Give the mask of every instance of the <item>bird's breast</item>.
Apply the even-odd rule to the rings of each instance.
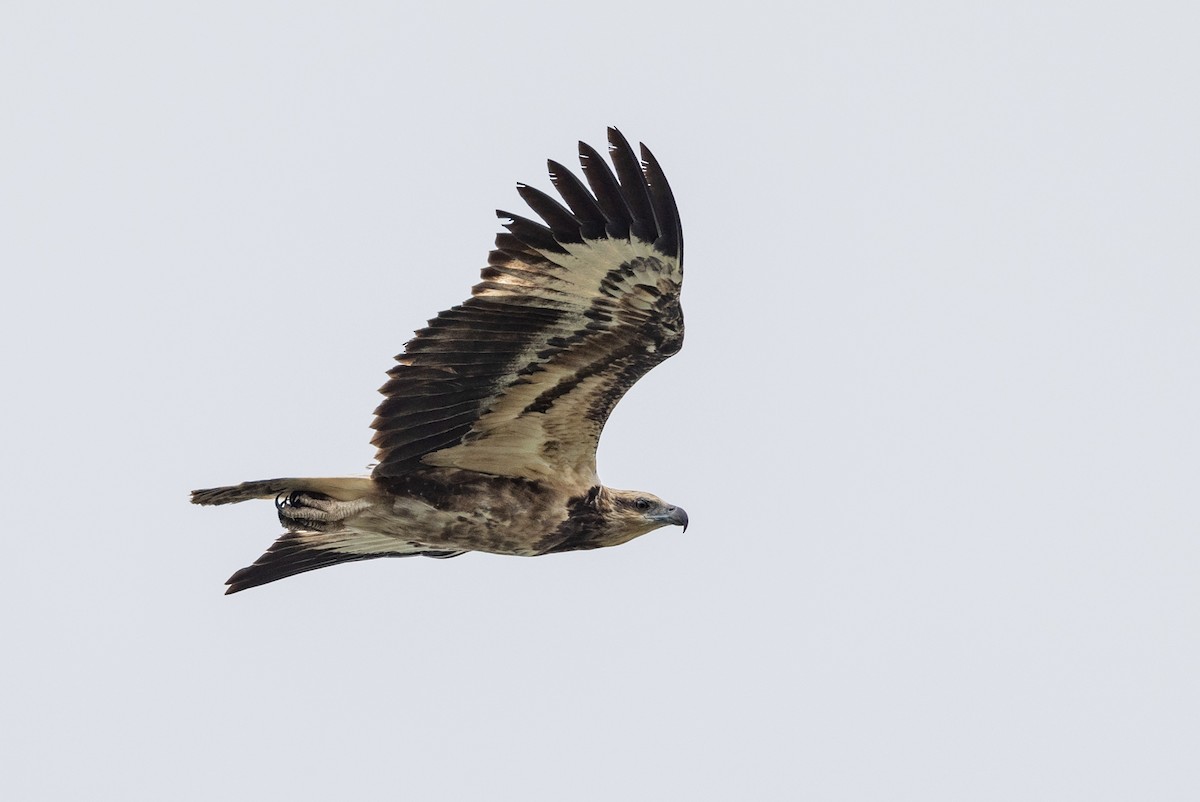
[[[566,502],[569,495],[560,489],[542,482],[479,475],[465,478],[459,471],[392,482],[388,494],[373,509],[370,521],[361,520],[356,523],[373,527],[382,534],[421,542],[433,549],[469,550],[531,557],[545,550],[544,544],[568,517]]]

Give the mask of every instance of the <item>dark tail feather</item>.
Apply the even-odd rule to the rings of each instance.
[[[307,532],[291,532],[283,535],[257,560],[251,565],[238,570],[227,581],[227,595],[309,571],[342,563],[388,557],[424,556],[442,558],[457,556],[465,552],[446,551],[359,553],[348,553],[314,545],[314,540],[319,534]]]

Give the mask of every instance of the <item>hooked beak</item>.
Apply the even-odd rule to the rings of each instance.
[[[688,516],[685,510],[680,507],[671,507],[666,520],[675,525],[679,525],[683,527],[685,533],[688,525]]]

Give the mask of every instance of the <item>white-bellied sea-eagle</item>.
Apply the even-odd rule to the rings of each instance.
[[[234,573],[227,582],[228,594],[337,563],[391,556],[453,557],[470,551],[529,556],[618,545],[665,525],[688,525],[685,511],[647,492],[612,489],[601,484],[595,467],[598,438],[614,406],[639,378],[681,348],[685,332],[680,302],[683,239],[676,203],[658,162],[643,144],[640,159],[617,129],[608,129],[611,167],[591,146],[578,145],[585,183],[560,164],[549,161],[550,176],[563,202],[522,184],[517,191],[544,223],[499,210],[497,215],[507,220],[470,299],[438,315],[409,342],[391,370],[373,424],[377,463],[369,477],[281,478],[193,491],[194,504],[213,505],[272,498],[286,531],[255,563]]]

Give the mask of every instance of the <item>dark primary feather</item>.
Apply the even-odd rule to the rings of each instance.
[[[630,229],[632,235],[644,241],[654,243],[658,234],[644,173],[626,138],[613,128],[610,132],[610,140],[613,144],[610,153],[620,185],[621,194],[632,217]]]
[[[518,192],[534,212],[546,222],[553,237],[558,243],[582,243],[581,222],[571,211],[545,193],[527,185],[518,184]]]
[[[606,220],[606,231],[609,237],[617,239],[629,239],[632,219],[628,204],[615,177],[602,157],[590,146],[580,141],[579,146],[581,166],[587,181]]]
[[[551,180],[579,223],[581,235],[589,239],[599,239],[605,237],[606,218],[599,205],[577,177],[558,162],[549,159],[547,164]]]
[[[548,414],[586,378],[595,404],[586,417],[603,419],[630,384],[677,348],[683,329],[678,307],[678,256],[683,248],[678,213],[661,168],[643,146],[644,169],[621,133],[609,128],[610,151],[616,174],[593,148],[581,142],[578,153],[588,187],[558,162],[548,162],[553,183],[566,205],[531,187],[518,184],[518,193],[546,223],[502,211],[496,213],[507,221],[470,300],[439,314],[409,342],[390,372],[373,424],[378,463],[373,476],[384,479],[400,477],[421,466],[428,455],[482,437],[496,438],[505,428],[480,430],[480,420],[524,384],[537,384],[536,401],[517,408]],[[634,291],[631,264],[656,267],[629,252],[629,261],[593,262],[589,269],[598,270],[594,285],[583,298],[567,247],[586,249],[596,240],[628,240],[632,238],[654,246],[664,260],[675,259],[668,298],[653,283],[636,285],[659,311],[648,313],[620,306],[624,294]],[[568,359],[583,363],[545,379],[548,370]],[[521,293],[522,282],[533,282],[527,295]],[[607,252],[587,259],[613,259]],[[666,332],[660,325],[679,326]]]
[[[683,237],[678,210],[672,191],[659,164],[649,149],[643,144],[641,148],[642,160],[645,166],[645,173],[650,194],[657,226],[658,237],[654,245],[665,254],[676,257],[682,262]]]
[[[501,210],[497,210],[497,216],[501,218],[508,218],[509,222],[504,225],[516,238],[529,247],[560,253],[567,253],[566,249],[561,246],[550,228],[525,217]]]

